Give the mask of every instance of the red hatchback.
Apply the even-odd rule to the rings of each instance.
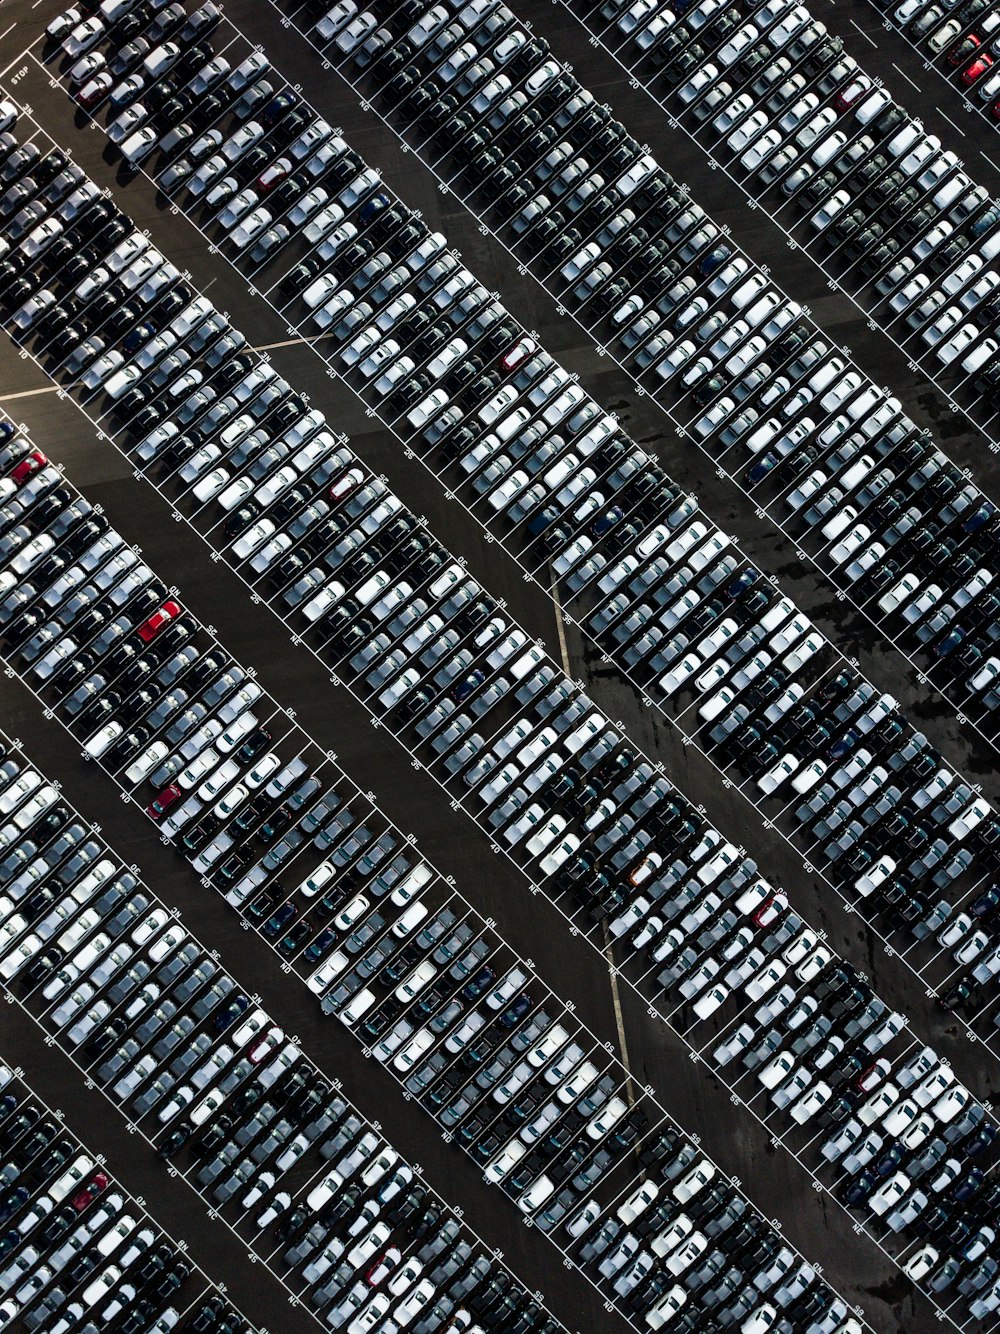
[[[77,1212],[81,1212],[85,1209],[105,1190],[109,1183],[109,1178],[102,1172],[98,1172],[91,1181],[76,1194],[71,1200],[72,1206]]]
[[[257,179],[256,186],[258,193],[264,194],[268,193],[284,180],[293,169],[293,164],[289,158],[279,158],[269,165]]]
[[[151,616],[137,628],[137,632],[142,640],[147,643],[152,641],[171,621],[181,614],[181,608],[176,602],[169,600]]]
[[[501,369],[508,373],[514,370],[537,351],[539,346],[536,340],[529,335],[524,335],[500,359]]]
[[[37,473],[47,466],[49,461],[44,453],[39,450],[34,450],[19,461],[9,475],[11,480],[19,486],[24,484]]]
[[[762,929],[773,924],[788,905],[787,895],[782,891],[777,891],[776,893],[768,897],[753,914],[751,920],[757,928]]]
[[[871,82],[864,74],[858,74],[839,91],[834,99],[834,106],[837,111],[843,112],[849,109],[860,97],[871,89]]]
[[[891,1063],[885,1058],[879,1058],[859,1074],[854,1081],[854,1085],[860,1092],[870,1092],[885,1080],[891,1071]]]
[[[159,821],[182,796],[182,789],[176,784],[172,784],[162,790],[147,807],[147,814],[155,821]]]
[[[961,75],[961,80],[966,86],[970,86],[991,68],[993,61],[993,57],[983,51],[967,68]]]
[[[328,494],[330,500],[336,503],[344,502],[364,481],[364,475],[360,469],[354,468],[343,474],[329,487]]]

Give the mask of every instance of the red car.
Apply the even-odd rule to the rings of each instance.
[[[293,168],[293,164],[289,158],[279,158],[274,163],[270,164],[257,179],[255,189],[261,194],[267,194],[289,175]]]
[[[10,479],[20,486],[27,482],[33,476],[47,466],[49,461],[44,453],[39,450],[34,450],[20,460],[10,474]]]
[[[169,599],[157,611],[138,627],[137,632],[142,640],[147,643],[151,642],[171,621],[181,614],[181,607],[175,602]]]
[[[251,1063],[258,1064],[284,1040],[284,1031],[279,1027],[273,1024],[266,1031],[250,1048],[247,1055]]]
[[[990,113],[993,119],[1000,121],[1000,98],[991,106]]]
[[[662,857],[657,852],[649,852],[633,869],[627,878],[631,885],[638,887],[654,876],[662,865]]]
[[[961,80],[966,86],[970,86],[989,70],[993,63],[993,58],[988,54],[984,52],[977,57],[961,75]]]
[[[526,334],[516,342],[503,356],[500,360],[500,366],[506,373],[515,369],[523,362],[537,351],[539,346],[535,339]]]
[[[785,909],[788,905],[787,895],[781,890],[766,899],[752,915],[751,920],[756,927],[763,928],[772,924]]]
[[[348,471],[335,481],[329,488],[329,499],[337,503],[344,501],[362,484],[364,477],[360,469],[355,468]]]
[[[886,1079],[891,1070],[891,1064],[886,1058],[880,1058],[860,1073],[854,1080],[855,1087],[862,1092],[870,1092]]]
[[[76,1194],[71,1200],[72,1206],[77,1212],[81,1212],[85,1209],[105,1190],[109,1183],[109,1178],[102,1172],[98,1172],[91,1181]]]
[[[182,796],[182,789],[176,784],[172,784],[162,790],[147,807],[147,815],[155,821],[159,821]]]
[[[834,106],[836,110],[842,112],[847,110],[864,94],[871,90],[872,85],[870,80],[863,74],[858,74],[843,88],[838,92],[834,99]]]
[[[399,1247],[391,1247],[370,1265],[365,1274],[366,1281],[372,1286],[378,1286],[398,1265],[402,1257]]]
[[[101,71],[86,81],[75,95],[76,100],[80,106],[86,109],[91,109],[104,98],[113,86],[113,81],[108,71]]]

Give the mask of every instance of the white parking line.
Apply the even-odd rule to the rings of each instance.
[[[920,91],[919,85],[899,66],[894,62],[892,62],[892,66],[912,87],[918,91]]]
[[[29,390],[17,392],[10,394],[0,394],[0,402],[6,402],[59,392],[59,385],[50,385]]]

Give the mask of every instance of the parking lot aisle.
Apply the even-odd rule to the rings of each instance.
[[[735,187],[745,194],[748,202],[785,233],[789,245],[809,256],[829,290],[841,293],[881,329],[892,348],[884,348],[873,362],[860,361],[862,365],[880,366],[890,351],[904,364],[912,356],[921,359],[924,349],[904,349],[898,341],[899,331],[891,328],[893,313],[884,309],[884,300],[873,298],[858,275],[820,257],[817,246],[806,244],[815,237],[807,233],[793,237],[782,215],[783,205],[763,203],[759,184],[739,170],[739,164],[724,142],[714,144],[706,140],[705,152],[711,155],[710,166],[731,187]],[[627,74],[635,78],[643,92],[661,108],[673,133],[693,134],[681,112],[683,107],[670,98],[668,89],[660,90],[655,76],[640,68],[635,48],[616,33],[618,43],[606,37],[606,20],[585,0],[582,5],[566,3],[568,11],[594,33],[603,53]],[[959,377],[960,389],[952,372],[942,370],[939,365],[924,361],[922,370],[932,382],[937,384],[946,402],[965,419],[966,431],[983,432],[995,456],[997,447],[995,436],[997,415],[994,407],[976,402],[967,407],[961,400],[969,397],[966,377]],[[865,34],[859,35],[859,30],[846,9],[831,8],[824,4],[823,13],[815,15],[825,21],[834,16],[828,27],[849,42],[862,69],[872,64],[870,41]],[[987,170],[980,172],[982,154],[973,160],[966,147],[959,146],[959,156],[965,159],[973,180],[980,180],[996,194],[996,171],[991,162]],[[887,82],[895,81],[900,103],[908,109],[916,96],[906,80],[893,70]],[[945,140],[960,141],[952,125],[944,125],[938,115],[936,120]],[[560,44],[557,35],[540,26],[539,30],[550,36],[554,50],[567,49],[564,35]],[[976,475],[988,475],[979,471],[983,453],[977,448]],[[629,98],[623,87],[621,94],[627,106]],[[886,71],[880,66],[879,77]]]
[[[626,1083],[630,1104],[635,1102],[634,1079],[628,1049],[627,1035],[625,1030],[618,979],[618,968],[614,953],[613,942],[606,918],[601,924],[602,948],[608,967],[620,1059],[628,1074]],[[558,583],[553,579],[548,586],[555,610],[555,623],[559,652],[559,660],[567,679],[572,679],[574,674],[569,652],[559,597]]]
[[[216,1047],[219,1053],[218,1068],[223,1071],[232,1060],[231,1049],[222,1045],[221,1033],[232,1038],[237,1018],[257,1015],[247,1032],[270,1034],[268,1045],[258,1056],[253,1048],[250,1061],[242,1060],[216,1087],[224,1092],[223,1100],[231,1117],[231,1131],[235,1134],[244,1120],[260,1105],[260,1095],[252,1097],[247,1088],[262,1079],[261,1089],[283,1088],[295,1071],[309,1072],[306,1085],[298,1074],[295,1088],[300,1094],[307,1085],[319,1089],[337,1108],[323,1134],[338,1128],[341,1134],[352,1124],[349,1112],[361,1118],[345,1140],[370,1135],[372,1144],[380,1145],[383,1117],[393,1113],[398,1101],[392,1092],[380,1086],[384,1082],[370,1064],[358,1059],[357,1044],[316,1019],[315,1006],[300,1004],[307,994],[289,997],[287,986],[277,989],[281,1012],[270,1005],[266,1011],[259,1006],[268,1003],[260,994],[242,991],[220,964],[220,951],[209,951],[185,926],[181,926],[177,913],[164,909],[160,899],[130,871],[133,895],[138,891],[139,917],[133,917],[142,927],[142,946],[134,949],[131,956],[133,968],[148,951],[153,959],[162,959],[180,947],[189,952],[188,969],[192,967],[196,958],[210,971],[212,986],[208,991],[193,989],[195,1000],[187,1005],[188,1018],[194,1016],[196,1028],[208,1018],[211,1022],[203,1030],[212,1041],[194,1049],[195,1056]],[[124,1044],[127,1056],[114,1059],[108,1067],[108,1058],[122,1038],[136,1032],[148,1009],[131,1015],[124,1031],[117,1033],[110,1045],[102,1043],[100,1054],[67,1039],[65,1029],[58,1026],[51,1003],[43,999],[38,983],[20,987],[22,995],[12,990],[8,993],[23,1015],[35,1027],[34,1042],[36,1051],[40,1028],[46,1035],[46,1045],[63,1051],[90,1088],[96,1088],[104,1099],[121,1110],[127,1123],[127,1134],[148,1147],[156,1147],[164,1142],[163,1123],[168,1120],[170,1134],[177,1129],[179,1121],[151,1116],[149,1103],[133,1097],[136,1089],[144,1087],[141,1078],[128,1080],[125,1088],[114,1081],[124,1068],[127,1072],[134,1053]],[[276,1252],[274,1230],[271,1226],[260,1227],[253,1221],[261,1210],[256,1207],[251,1215],[239,1200],[250,1180],[246,1175],[237,1192],[218,1193],[215,1188],[221,1179],[217,1172],[211,1176],[202,1175],[203,1153],[193,1156],[176,1148],[169,1155],[175,1164],[170,1167],[157,1166],[151,1173],[149,1168],[155,1160],[147,1154],[146,1176],[153,1179],[146,1190],[147,1199],[156,1188],[156,1178],[165,1173],[173,1177],[180,1175],[197,1195],[208,1212],[210,1225],[217,1225],[236,1243],[242,1274],[251,1275],[257,1271],[251,1265],[263,1260],[285,1290],[286,1311],[289,1298],[301,1293],[303,1285],[297,1262],[290,1263]],[[618,1322],[605,1311],[603,1300],[591,1299],[585,1286],[578,1285],[571,1274],[551,1265],[551,1260],[544,1256],[538,1265],[538,1246],[531,1233],[522,1228],[511,1229],[514,1246],[508,1257],[512,1260],[534,1257],[531,1267],[559,1287],[570,1312],[570,1328],[577,1328],[577,1321],[593,1318],[607,1319],[609,1328],[619,1328]],[[293,1038],[285,1038],[287,1028],[270,1026],[277,1017],[301,1030],[300,1018],[311,1028],[325,1054],[323,1062],[341,1070],[352,1066],[364,1072],[371,1087],[364,1089],[364,1101],[379,1110],[377,1118],[365,1113],[358,1101],[352,1105],[340,1079],[321,1078],[319,1070],[308,1058],[309,1037],[299,1033]],[[406,1147],[400,1162],[412,1162],[413,1150],[429,1147],[432,1160],[442,1156],[451,1161],[451,1184],[461,1186],[463,1178],[473,1183],[470,1193],[473,1197],[468,1213],[474,1218],[480,1212],[475,1196],[487,1194],[495,1200],[495,1193],[475,1184],[475,1173],[466,1173],[442,1143],[423,1136],[404,1106],[401,1115],[394,1113],[400,1122],[399,1143]],[[319,1161],[314,1149],[300,1150],[280,1169],[271,1162],[280,1184],[298,1196],[304,1195],[334,1155],[321,1154]],[[426,1162],[423,1167],[414,1167],[410,1183],[423,1194],[424,1206],[435,1205],[441,1210],[443,1218],[463,1218],[463,1211],[447,1205],[425,1180],[424,1170],[433,1175]],[[477,1245],[478,1253],[489,1255],[492,1270],[505,1269],[502,1250],[485,1246],[475,1234],[475,1222],[463,1226],[463,1234]],[[253,956],[254,950],[238,930],[229,932],[231,942],[239,948],[227,949],[226,931],[213,933],[223,946],[223,952]],[[113,863],[120,868],[120,861],[99,831],[91,825],[91,831]],[[407,1235],[405,1212],[396,1222],[401,1243]],[[314,1133],[308,1143],[321,1146],[326,1142]],[[263,975],[258,981],[267,991],[271,980]],[[288,1327],[279,1321],[270,1327],[278,1330]],[[377,1150],[369,1147],[365,1157],[372,1157]],[[19,1047],[15,1054],[24,1062],[24,1053]],[[244,1037],[240,1040],[246,1048],[251,1038]],[[209,1084],[200,1081],[199,1088],[203,1092]],[[263,1164],[269,1161],[265,1154],[258,1161]],[[146,921],[151,925],[151,932],[142,926]],[[198,1124],[215,1125],[200,1118]],[[274,1182],[264,1190],[275,1191]],[[248,972],[253,973],[253,965],[245,965]],[[554,1328],[563,1332],[565,1327],[559,1324]],[[293,1308],[300,1309],[297,1301],[292,1301]],[[114,873],[105,875],[106,884]],[[252,1136],[240,1143],[251,1143]],[[297,1125],[292,1117],[292,1132]],[[292,1137],[286,1132],[285,1143]],[[317,1207],[309,1205],[310,1214]],[[160,1072],[166,1078],[164,1065]],[[277,1077],[284,1082],[276,1085]],[[304,1321],[296,1327],[306,1327]],[[224,1134],[218,1143],[225,1142]]]
[[[736,472],[726,472],[729,479],[734,482],[745,498],[752,499],[757,507],[756,511],[757,517],[766,517],[772,522],[778,525],[780,531],[790,536],[784,522],[778,517],[776,509],[777,501],[773,500],[764,501],[764,498],[756,495],[751,496],[745,484],[739,481],[736,473],[740,471],[738,463],[733,463]],[[873,623],[884,621],[884,617],[880,616],[879,609],[874,598],[863,598],[864,606],[864,616],[874,619]],[[931,667],[931,675],[933,680],[940,680],[939,665],[931,658],[928,663],[928,659],[923,659],[924,665]],[[806,540],[806,549],[801,558],[809,562],[815,562],[817,557],[808,549],[811,543]],[[461,187],[457,185],[455,179],[450,177],[446,168],[445,175],[449,182],[449,189],[456,190],[461,195]],[[782,258],[782,273],[794,266],[794,255],[792,255],[789,262]],[[822,569],[826,567],[825,563],[830,554],[829,548],[821,553],[823,563]],[[676,423],[682,430],[686,430],[690,423],[684,424],[682,420]],[[963,699],[965,692],[958,687],[958,696],[959,702]],[[918,390],[923,387],[923,381],[918,380],[915,385]],[[845,594],[842,588],[838,592],[838,598],[843,598]],[[916,412],[917,421],[921,419],[923,412]],[[901,651],[905,651],[897,638],[896,642]],[[798,295],[808,294],[808,290],[804,293],[796,289]],[[716,466],[722,471],[723,465],[717,462]],[[763,503],[764,509],[762,515],[759,507]],[[258,17],[257,22],[259,31],[260,21]],[[593,317],[587,316],[587,322]],[[641,133],[641,126],[636,132]],[[863,586],[855,585],[855,589]],[[817,569],[822,567],[818,564]]]
[[[787,813],[789,816],[790,819],[791,817],[791,811],[788,811]]]
[[[40,980],[31,982],[26,991],[26,997],[19,1002],[26,1013],[31,1014],[37,1023],[49,1032],[53,1040],[65,1050],[69,1047],[71,1058],[85,1071],[89,1080],[97,1082],[112,1101],[123,1100],[129,1107],[139,1134],[162,1145],[165,1137],[175,1132],[176,1127],[175,1112],[169,1117],[159,1116],[160,1124],[166,1119],[167,1127],[165,1134],[151,1118],[151,1112],[167,1095],[169,1088],[158,1094],[155,1100],[151,1101],[143,1093],[139,1098],[134,1097],[137,1088],[143,1088],[142,1083],[135,1080],[122,1080],[112,1086],[112,1080],[128,1065],[119,1058],[108,1061],[108,1054],[131,1030],[141,1035],[142,1029],[138,1025],[147,1009],[132,1017],[131,1024],[117,1030],[110,1044],[102,1040],[100,1052],[96,1054],[90,1047],[82,1047],[77,1040],[74,1051],[64,1036],[67,1021],[63,1020],[61,1026],[57,1023],[58,1017],[52,1006],[41,999],[39,992]],[[148,915],[140,922],[142,949],[135,951],[134,961],[148,950],[152,959],[163,959],[168,952],[166,946],[172,935],[169,952],[176,952],[183,941],[188,943],[183,947],[193,953],[187,961],[189,970],[199,952],[203,961],[216,958],[218,954],[209,955],[174,915],[155,910],[150,915],[150,905],[157,902],[156,897],[150,897],[146,886],[136,881],[134,871],[132,890],[140,889],[145,892],[140,913],[144,912]],[[245,1207],[237,1208],[218,1208],[219,1215],[236,1231],[245,1238],[259,1257],[267,1260],[278,1274],[284,1272],[281,1264],[277,1258],[277,1250],[267,1253],[265,1240],[260,1232],[256,1230]],[[207,1186],[220,1180],[219,1173],[207,1178],[200,1171],[197,1175],[198,1182],[206,1186],[204,1191],[191,1179],[195,1174],[195,1166],[183,1168],[183,1173],[190,1185],[199,1190],[209,1207],[213,1208],[213,1199],[219,1201],[221,1205],[231,1204],[239,1192],[230,1188],[224,1196],[216,1194],[210,1197]],[[235,1110],[237,1105],[243,1106],[242,1082],[253,1074],[254,1066],[250,1064],[249,1069],[243,1070],[238,1080],[223,1081],[218,1087],[223,1090],[223,1104],[232,1111],[238,1125],[240,1120]],[[608,1177],[602,1184],[601,1197],[613,1202],[635,1187],[634,1166],[628,1173]],[[267,1018],[263,1009],[254,1012],[262,1017],[254,1021],[251,1034],[272,1033],[267,1054],[267,1059],[277,1051],[285,1039],[285,1030],[267,1028],[275,1016]],[[297,1166],[290,1181],[294,1180],[297,1198],[305,1198],[324,1170],[313,1162],[311,1171],[304,1174]],[[299,1058],[294,1064],[303,1067],[307,1065],[307,1059],[298,1045],[300,1038],[291,1040],[292,1045],[284,1048],[286,1054],[285,1067],[289,1064],[288,1055],[294,1055]],[[641,1144],[655,1141],[670,1123],[664,1121],[650,1123],[649,1132]],[[235,1017],[215,1026],[216,1031],[230,1031],[239,1017],[238,1011]],[[213,985],[217,990],[220,981],[226,978],[216,966],[212,975],[214,979]],[[237,1035],[233,1040],[238,1048],[247,1046],[252,1038],[241,1038],[237,1029]],[[264,1056],[255,1056],[256,1048],[250,1049],[251,1063],[255,1060],[259,1063],[257,1069],[263,1069]],[[299,1280],[287,1273],[284,1280],[291,1285],[294,1291],[302,1291],[296,1285]],[[200,1021],[205,1018],[206,1010],[197,1008],[201,1000],[195,1000],[195,1014]],[[246,1108],[251,1112],[258,1102],[246,1096],[244,1100]],[[109,862],[104,877],[104,883],[109,883],[114,873]],[[221,1008],[227,994],[231,996],[239,994],[231,988],[216,1004]],[[262,997],[255,995],[250,999],[254,1006],[262,1002]],[[251,1178],[243,1176],[241,1189],[251,1184]],[[145,930],[143,922],[155,923],[153,931]],[[263,1156],[255,1160],[262,1164],[269,1162],[269,1157]],[[132,932],[132,939],[140,940],[139,929]],[[100,1031],[93,1027],[89,1030],[100,1037]],[[340,1092],[340,1081],[334,1081],[334,1087]],[[179,1146],[168,1155],[173,1158],[179,1150]],[[172,1103],[163,1108],[165,1112],[174,1107]],[[373,1127],[377,1132],[382,1127],[376,1122]],[[368,1157],[372,1157],[375,1151],[369,1148]],[[209,1017],[214,1016],[215,1010],[208,1010]],[[219,1068],[225,1069],[225,1062],[220,1061]],[[244,1001],[244,1015],[249,1012]],[[610,1315],[610,1308],[605,1306],[605,1313]],[[267,1189],[274,1190],[273,1180]],[[43,990],[46,994],[49,990],[47,983]],[[112,852],[111,848],[104,844],[108,853]],[[195,996],[201,996],[202,992],[194,991]],[[218,1109],[219,1102],[217,1098],[214,1110]],[[202,1083],[199,1088],[204,1089],[206,1083]],[[698,1137],[694,1137],[694,1143],[698,1143]],[[102,835],[99,842],[105,843]],[[643,1156],[644,1164],[649,1161]],[[272,1241],[274,1234],[268,1234]],[[8,749],[13,753],[13,745]],[[189,1099],[188,1106],[193,1106]],[[70,1030],[71,1039],[74,1033]]]
[[[755,1108],[750,1108],[751,1114],[766,1125],[766,1122],[759,1112]],[[806,1168],[817,1187],[821,1187],[822,1184],[809,1167]],[[795,1149],[790,1149],[791,1153],[795,1154]],[[776,1137],[775,1143],[781,1142]],[[866,1230],[866,1235],[873,1235]],[[886,1254],[891,1254],[887,1250]],[[882,1246],[881,1242],[877,1243]],[[858,1224],[854,1226],[862,1226]]]
[[[214,1235],[209,1243],[204,1232],[204,1210],[191,1202],[190,1192],[152,1167],[145,1145],[116,1118],[108,1122],[99,1092],[82,1086],[78,1070],[50,1047],[44,1062],[39,1059],[37,1028],[16,1004],[4,1008],[1,1098],[17,1097],[18,1108],[5,1112],[2,1133],[9,1136],[16,1114],[34,1107],[58,1127],[59,1137],[71,1136],[72,1150],[67,1166],[81,1156],[92,1164],[69,1193],[73,1195],[92,1182],[100,1171],[109,1178],[106,1185],[97,1184],[91,1204],[82,1204],[79,1221],[92,1229],[88,1242],[74,1249],[94,1262],[85,1283],[94,1281],[110,1264],[122,1269],[122,1285],[132,1285],[133,1296],[123,1287],[117,1293],[127,1312],[140,1304],[134,1294],[145,1286],[136,1274],[143,1254],[164,1245],[165,1273],[177,1259],[190,1271],[173,1296],[156,1300],[151,1291],[142,1294],[155,1302],[139,1328],[145,1330],[165,1309],[172,1308],[183,1324],[215,1297],[224,1310],[246,1322],[239,1329],[264,1334],[294,1327],[285,1292],[268,1277],[246,1267],[244,1246],[227,1234]],[[31,1267],[30,1250],[40,1253],[39,1271],[51,1260],[74,1227],[71,1221],[54,1243],[42,1240],[43,1223],[24,1227],[22,1241],[4,1253],[4,1270],[21,1260],[23,1278]],[[123,1235],[138,1243],[128,1268],[121,1267],[120,1255],[107,1244],[98,1254],[97,1242],[110,1242],[114,1233],[108,1223],[123,1225]],[[46,1314],[34,1299],[21,1303],[20,1318],[44,1319]],[[38,1189],[12,1218],[13,1225],[27,1224]],[[60,1268],[48,1289],[39,1292],[39,1302],[66,1283]],[[102,1204],[106,1209],[101,1222],[97,1216]],[[47,1310],[50,1316],[57,1310],[54,1302]]]

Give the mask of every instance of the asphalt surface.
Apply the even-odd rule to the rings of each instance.
[[[543,896],[527,896],[523,881],[460,813],[451,812],[431,778],[413,771],[401,750],[344,691],[334,691],[313,657],[292,647],[285,632],[221,564],[210,564],[205,546],[96,434],[74,405],[52,393],[45,377],[5,341],[0,346],[0,407],[28,425],[33,436],[163,576],[274,694],[398,823],[522,953],[600,1038],[611,1041],[633,1072],[733,1175],[848,1301],[859,1303],[878,1334],[930,1329],[931,1309],[750,1119],[732,1109],[729,1095],[625,987],[620,997],[627,1050],[621,1051],[610,981],[599,955],[570,934]],[[879,685],[894,692],[949,758],[996,800],[995,758],[942,700],[927,693],[899,654],[875,642],[867,624],[844,607],[828,582],[797,559],[793,547],[756,520],[752,508],[692,447],[677,439],[658,408],[633,396],[627,380],[492,241],[335,76],[320,76],[316,58],[262,0],[232,0],[226,11],[284,71],[301,67],[309,98],[430,224],[444,232],[476,273],[541,340],[676,478],[699,493],[705,507]],[[0,678],[0,724],[21,738],[33,758],[167,900],[182,907],[185,921],[268,1007],[400,1149],[423,1164],[429,1181],[464,1210],[467,1221],[572,1330],[611,1331],[621,1327],[584,1284],[485,1187],[467,1158],[445,1144],[427,1116],[404,1103],[394,1082],[362,1057],[356,1040],[323,1017],[298,981],[281,976],[271,949],[246,932],[226,904],[198,889],[188,868],[135,811],[119,802],[109,779],[82,763],[66,733],[14,682]],[[647,141],[700,203],[800,300],[829,334],[897,393],[910,413],[993,494],[1000,492],[1000,465],[851,303],[826,287],[826,280],[759,211],[751,212],[687,139],[667,131],[661,110],[597,49],[561,6],[525,2],[516,8],[641,140]],[[661,719],[570,630],[567,643],[570,667],[596,699],[730,838],[738,838],[841,952],[872,976],[879,994],[908,1013],[918,1034],[951,1057],[961,1077],[984,1099],[1000,1084],[995,1070],[930,1003],[901,963],[803,871],[801,858]],[[108,1156],[110,1165],[174,1235],[189,1239],[194,1257],[272,1331],[304,1328],[275,1283],[243,1261],[233,1238],[205,1222],[204,1206],[162,1168],[57,1052],[42,1052],[30,1021],[5,1008],[0,1057],[21,1064],[40,1094],[65,1109],[71,1129]],[[317,357],[297,343],[272,350],[274,366],[311,399],[450,549],[466,557],[471,572],[558,656],[552,603],[495,547],[487,547],[476,524],[370,420],[350,390],[329,380]],[[84,131],[63,94],[31,67],[22,80],[37,118],[198,283],[258,347],[283,342],[287,332],[223,261],[211,257],[198,234],[141,180],[125,187],[102,135]],[[918,81],[921,63],[867,5],[823,2],[817,11],[861,62],[968,162],[973,176],[1000,194],[997,168],[977,154],[993,150],[994,133],[985,122],[967,122],[965,139],[937,112],[947,93],[935,79],[919,94],[890,63]],[[0,82],[18,96],[19,55],[60,7],[49,0],[0,0]]]

